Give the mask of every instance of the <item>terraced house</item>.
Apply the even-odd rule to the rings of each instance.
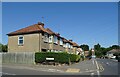
[[[74,54],[78,52],[77,49],[78,47],[79,49],[79,45],[72,41],[73,40],[68,40],[63,37],[61,37],[59,33],[56,33],[51,30],[48,28],[44,28],[44,23],[39,22],[36,24],[32,25],[25,28],[23,28],[19,30],[12,32],[6,35],[8,35],[8,52],[63,52],[74,53]]]

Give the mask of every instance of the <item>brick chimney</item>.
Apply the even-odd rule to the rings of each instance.
[[[44,23],[40,22],[38,22],[38,25],[42,26],[43,27],[44,27]]]

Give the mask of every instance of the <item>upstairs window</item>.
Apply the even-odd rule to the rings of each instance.
[[[69,42],[68,44],[68,48],[70,48],[71,47]]]
[[[72,44],[71,47],[72,48],[73,48]]]
[[[48,34],[46,33],[44,33],[44,42],[48,42],[49,38],[48,40]]]
[[[18,45],[23,45],[24,44],[24,40],[23,36],[19,36],[18,39]]]
[[[57,44],[58,44],[58,40],[57,36],[54,36],[54,43]]]
[[[49,38],[49,43],[52,43],[52,35],[50,35]]]
[[[63,41],[60,37],[60,45],[63,45]]]
[[[66,47],[66,43],[65,44],[64,42],[63,47]]]
[[[69,43],[66,43],[66,48],[70,47],[69,46]]]

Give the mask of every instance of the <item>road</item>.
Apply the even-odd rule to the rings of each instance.
[[[118,62],[116,60],[112,59],[97,59],[97,62],[101,64],[103,66],[104,70],[101,72],[99,73],[102,75],[118,75]]]
[[[80,69],[80,72],[74,73],[70,72],[70,73],[63,71],[62,72],[58,70],[57,72],[56,70],[49,68],[51,67],[49,67],[42,69],[42,67],[39,67],[41,69],[37,69],[39,68],[37,67],[33,68],[26,68],[25,66],[23,67],[15,67],[14,64],[11,68],[11,66],[5,66],[3,65],[1,74],[2,73],[4,75],[91,75],[93,77],[93,75],[97,75],[99,77],[101,75],[118,75],[118,63],[119,62],[108,59],[96,59],[95,61],[89,60],[91,61],[84,61],[77,64],[71,65],[72,66],[61,67],[59,68],[65,69],[72,68],[76,68]],[[98,70],[96,67],[99,66],[97,67],[102,69]],[[56,68],[58,69],[58,67],[53,67]]]

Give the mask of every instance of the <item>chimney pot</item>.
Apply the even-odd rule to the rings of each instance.
[[[60,36],[60,33],[55,33],[59,36]]]
[[[44,27],[44,23],[40,22],[38,22],[38,25],[42,25],[40,26]]]
[[[69,41],[73,42],[71,41],[74,41],[70,39]]]

